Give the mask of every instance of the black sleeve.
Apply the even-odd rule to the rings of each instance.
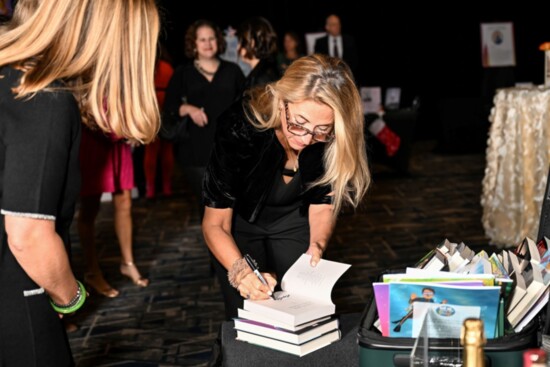
[[[238,70],[236,74],[238,74],[237,75],[235,83],[236,83],[235,88],[238,92],[237,95],[240,96],[241,96],[244,91],[245,80],[246,80],[245,76],[240,67],[237,64],[237,68]]]
[[[321,40],[325,38],[323,37],[316,39],[314,46],[314,53],[324,53],[321,50]]]
[[[347,60],[349,66],[357,83],[359,69],[358,71],[359,63],[358,53],[355,41],[353,37],[349,35],[345,35],[346,44],[345,49],[345,54],[344,56]]]
[[[173,142],[184,140],[187,136],[187,125],[189,122],[189,117],[187,116],[183,118],[179,116],[179,108],[186,98],[187,92],[185,82],[185,66],[180,66],[175,71],[170,80],[166,90],[164,106],[161,117],[161,127],[159,131],[159,136],[164,139]]]
[[[250,132],[251,126],[244,118],[242,101],[238,100],[237,102],[218,118],[218,123],[213,150],[205,172],[203,183],[203,201],[206,206],[216,208],[233,208],[238,196],[238,191],[242,186],[241,181],[243,174],[241,171],[243,161],[248,159],[251,155],[253,151],[251,147]]]
[[[76,103],[72,95],[68,93],[40,92],[29,100],[14,100],[13,112],[17,115],[6,124],[3,136],[5,148],[5,161],[2,200],[2,213],[7,214],[54,220],[56,219],[68,172],[71,145],[73,139],[74,125],[81,123]]]

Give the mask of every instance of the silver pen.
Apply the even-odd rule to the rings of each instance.
[[[248,254],[247,253],[244,257],[247,263],[253,271],[253,272],[258,278],[261,282],[261,283],[269,288],[269,284],[260,272],[255,260]],[[275,299],[273,295],[274,294],[270,294],[271,298]]]

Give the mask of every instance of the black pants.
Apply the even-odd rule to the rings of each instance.
[[[265,272],[275,273],[279,287],[282,277],[290,267],[309,247],[309,228],[308,219],[299,215],[299,210],[297,209],[290,214],[266,225],[249,223],[237,215],[234,216],[232,231],[235,241],[242,254],[248,254],[257,261],[260,271]],[[237,290],[230,285],[227,276],[227,270],[214,258],[214,265],[220,284],[225,304],[226,319],[230,320],[237,316],[237,309],[243,307],[243,299]]]
[[[198,166],[181,166],[184,173],[186,182],[187,182],[195,198],[196,203],[196,207],[198,211],[199,217],[199,223],[201,223],[204,215],[204,206],[202,203],[202,183],[206,167]]]
[[[63,323],[51,306],[47,295],[30,279],[17,262],[4,239],[0,246],[0,366],[5,367],[59,367],[74,366],[69,344]]]

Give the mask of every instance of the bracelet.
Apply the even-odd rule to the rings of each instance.
[[[240,283],[240,278],[237,282],[237,278],[239,274],[247,269],[251,271],[251,270],[246,261],[243,257],[239,259],[235,260],[228,272],[228,278],[230,285],[236,289],[237,289]]]
[[[64,305],[59,305],[50,298],[50,303],[53,309],[57,312],[61,314],[69,314],[75,312],[82,307],[86,299],[86,290],[84,286],[81,282],[77,280],[77,292],[73,299],[68,303]]]

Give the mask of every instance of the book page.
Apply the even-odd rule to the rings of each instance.
[[[292,297],[294,295],[319,301],[326,303],[332,303],[331,296],[332,289],[336,282],[351,265],[322,259],[315,267],[310,266],[311,255],[302,254],[300,258],[290,267],[283,277],[281,284],[281,288]]]
[[[245,310],[269,317],[277,321],[292,325],[297,325],[330,315],[335,312],[335,306],[330,299],[327,301],[322,301],[304,297],[300,293],[290,295],[285,293],[284,297],[276,293],[276,299],[258,300],[251,300],[245,299],[243,305]]]
[[[463,321],[467,318],[479,318],[481,315],[481,307],[477,306],[462,306],[447,304],[437,304],[420,302],[414,304],[413,311],[412,337],[417,338],[424,323],[427,328],[426,332],[429,338],[453,338],[458,339],[460,338]]]

